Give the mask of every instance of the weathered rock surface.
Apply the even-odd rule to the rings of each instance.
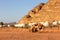
[[[23,17],[21,17],[23,18],[19,20],[18,23],[23,23],[36,22],[46,21],[53,22],[51,21],[55,20],[59,21],[60,19],[60,0],[48,0],[48,2],[46,4],[42,3],[37,6],[30,11],[29,12],[28,14]]]

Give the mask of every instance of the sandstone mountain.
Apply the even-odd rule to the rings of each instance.
[[[48,2],[46,3],[42,3],[37,6],[28,12],[28,14],[23,17],[21,17],[23,18],[19,20],[18,23],[24,23],[37,22],[46,21],[53,22],[51,21],[55,20],[59,21],[60,19],[60,0],[48,0]]]

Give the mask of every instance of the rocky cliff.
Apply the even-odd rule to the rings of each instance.
[[[28,14],[23,17],[21,17],[23,18],[19,20],[18,23],[24,23],[37,22],[46,21],[53,22],[51,21],[55,20],[59,21],[60,19],[60,0],[48,0],[48,2],[46,3],[41,3],[34,8],[28,12]],[[37,0],[37,1],[38,1],[39,0]]]

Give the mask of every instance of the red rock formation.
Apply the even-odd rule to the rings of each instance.
[[[60,0],[49,0],[46,4],[42,3],[40,4],[30,11],[27,15],[31,16],[27,18],[26,14],[23,18],[22,16],[22,19],[19,20],[18,23],[23,23],[36,22],[47,21],[52,22],[54,20],[58,20],[56,21],[60,20]]]

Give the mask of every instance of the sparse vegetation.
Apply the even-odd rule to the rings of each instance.
[[[0,24],[3,28],[4,23],[2,22],[0,22]]]
[[[0,25],[4,25],[4,23],[2,22],[0,22]]]

